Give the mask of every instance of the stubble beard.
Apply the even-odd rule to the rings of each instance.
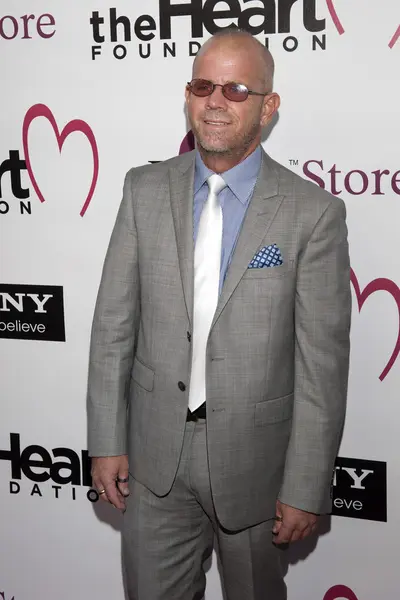
[[[205,154],[211,157],[213,156],[226,157],[239,157],[246,153],[248,149],[252,144],[259,134],[260,130],[259,122],[255,122],[242,137],[238,134],[231,139],[224,142],[223,138],[216,132],[214,137],[216,144],[213,143],[213,140],[204,139],[199,130],[194,123],[191,124],[194,135],[198,145]]]

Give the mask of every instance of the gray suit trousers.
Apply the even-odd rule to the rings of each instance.
[[[176,478],[171,490],[166,496],[158,497],[136,480],[131,481],[130,487],[131,491],[123,521],[123,559],[126,585],[129,600],[202,600],[206,582],[204,563],[211,554],[215,540],[227,600],[286,600],[287,596],[280,563],[281,550],[274,545],[272,531],[274,520],[266,521],[238,532],[227,531],[220,526],[215,513],[211,492],[208,464],[205,421],[200,420],[196,423],[187,423],[182,453]]]

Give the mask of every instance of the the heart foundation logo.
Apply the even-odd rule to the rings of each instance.
[[[351,282],[353,286],[357,300],[359,312],[360,312],[365,302],[371,294],[380,291],[384,291],[390,294],[396,303],[399,317],[398,324],[398,334],[394,349],[385,367],[378,378],[383,381],[390,371],[394,364],[400,352],[400,288],[391,280],[384,278],[378,278],[372,281],[361,291],[357,277],[353,270],[351,270]]]
[[[92,199],[97,183],[99,168],[99,158],[96,140],[93,131],[87,123],[78,119],[70,120],[60,133],[60,132],[53,114],[49,108],[43,104],[36,104],[29,109],[26,114],[23,123],[22,131],[23,145],[26,164],[26,167],[34,189],[40,201],[45,203],[45,199],[38,184],[33,171],[30,157],[28,135],[30,126],[33,120],[39,117],[44,117],[50,122],[56,137],[60,153],[64,143],[67,138],[71,133],[82,132],[87,139],[91,147],[93,158],[93,173],[90,188],[79,214],[83,217]]]

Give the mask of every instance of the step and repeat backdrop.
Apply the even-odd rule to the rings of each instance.
[[[93,0],[69,2],[65,0],[2,0],[0,7],[0,366],[0,599],[7,600],[124,599],[120,560],[120,517],[116,510],[99,503],[96,491],[92,489],[87,451],[85,401],[90,327],[102,264],[121,196],[124,175],[131,166],[160,161],[191,148],[184,111],[184,86],[191,77],[192,59],[205,40],[218,29],[234,24],[247,28],[271,49],[276,61],[275,87],[283,99],[279,117],[263,144],[272,156],[310,181],[343,198],[347,206],[352,265],[353,316],[351,366],[347,420],[336,468],[333,515],[323,522],[319,536],[285,553],[290,600],[392,600],[399,595],[398,557],[400,477],[400,254],[398,246],[400,221],[400,119],[400,10],[398,0],[380,3],[351,0]],[[206,600],[223,600],[216,557],[208,567]]]

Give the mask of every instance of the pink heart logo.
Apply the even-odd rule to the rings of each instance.
[[[83,217],[89,205],[94,193],[97,183],[99,168],[99,158],[97,145],[93,131],[87,123],[79,119],[75,119],[69,122],[60,133],[55,119],[53,114],[49,108],[42,104],[36,104],[29,109],[24,117],[22,132],[24,152],[27,170],[34,189],[40,201],[45,203],[45,199],[39,187],[32,169],[29,151],[28,138],[28,132],[32,121],[38,117],[44,117],[50,122],[56,137],[60,153],[67,137],[74,132],[80,132],[84,134],[88,140],[92,149],[93,159],[93,174],[90,188],[79,215]]]
[[[400,36],[400,25],[399,25],[395,33],[389,43],[389,48],[391,48],[391,50],[399,38]]]
[[[340,36],[344,33],[344,29],[339,19],[334,6],[333,1],[334,0],[326,0],[328,10],[335,26]]]
[[[333,22],[339,34],[342,35],[345,31],[338,16],[334,6],[333,0],[326,0],[327,6],[329,12]],[[395,44],[400,36],[400,24],[395,33],[391,39],[388,45],[391,50]]]
[[[359,312],[370,295],[378,291],[384,291],[390,293],[397,305],[399,316],[399,328],[397,340],[392,354],[388,362],[379,377],[382,382],[390,371],[394,364],[400,352],[400,288],[391,280],[384,278],[378,278],[369,283],[362,292],[361,292],[358,280],[353,270],[351,270],[351,280],[357,299]]]
[[[335,585],[327,591],[325,595],[323,600],[337,600],[340,598],[344,598],[347,600],[358,600],[356,595],[351,589],[344,585]]]

